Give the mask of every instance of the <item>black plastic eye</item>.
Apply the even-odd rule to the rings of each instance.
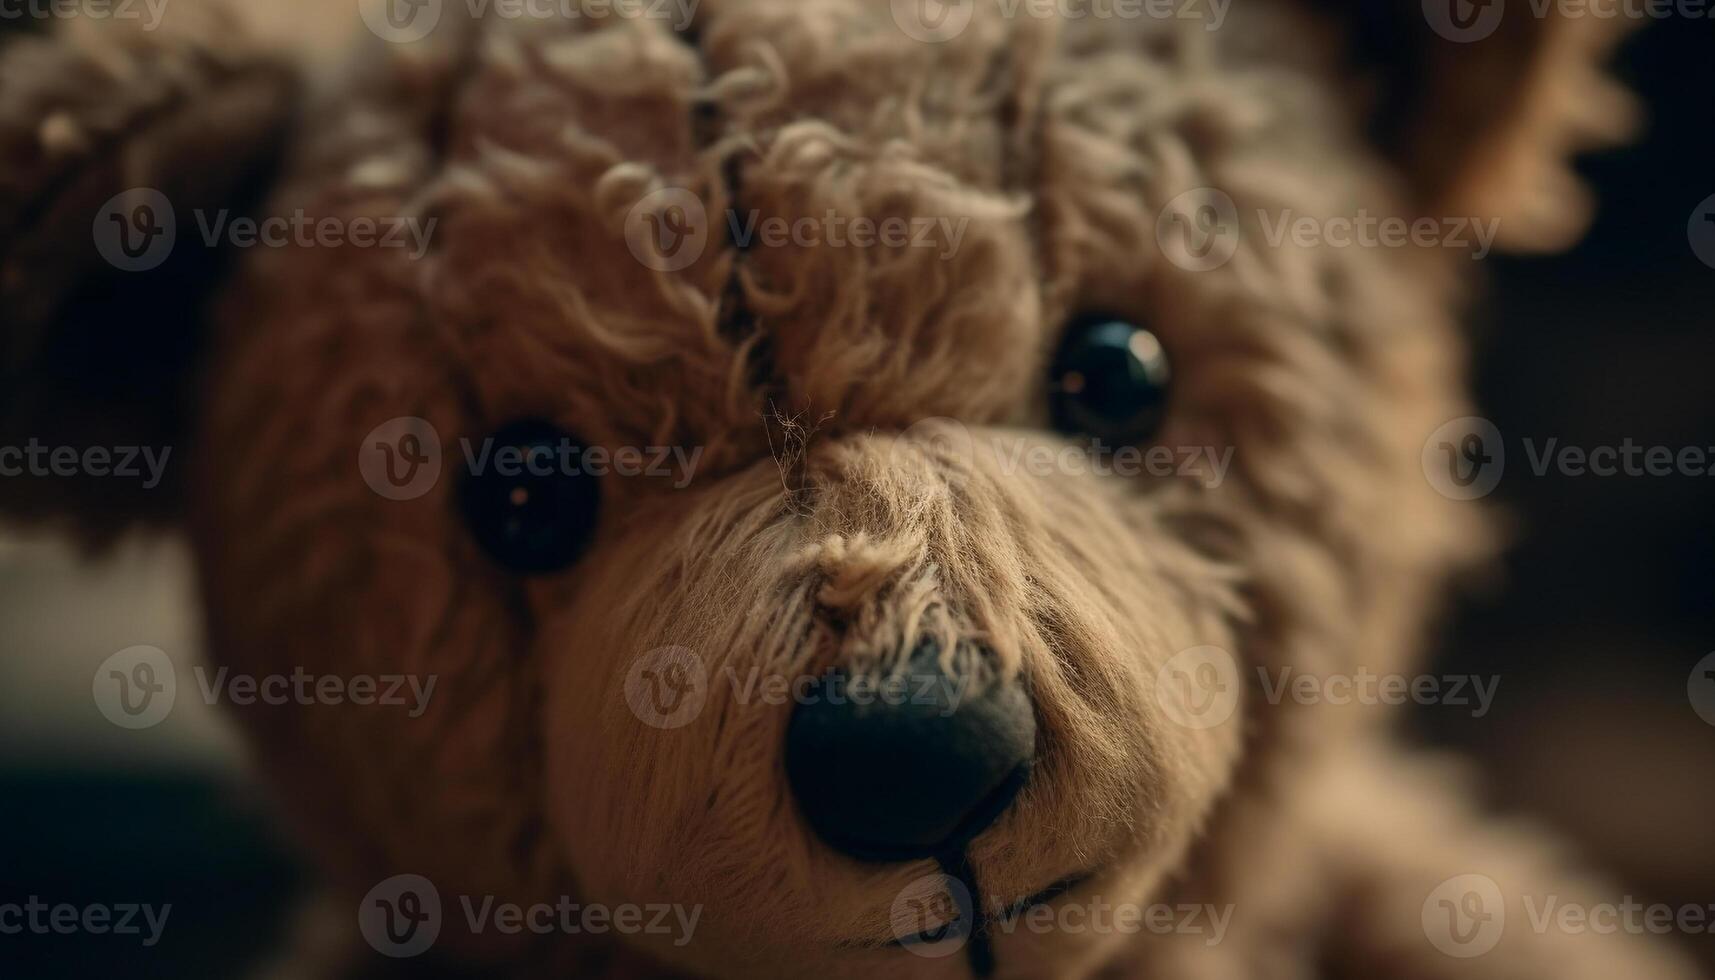
[[[1091,436],[1115,445],[1141,443],[1154,435],[1165,418],[1170,372],[1164,349],[1154,334],[1134,324],[1105,316],[1081,320],[1070,328],[1054,365],[1051,385],[1053,422],[1061,432]]]
[[[521,573],[549,573],[570,566],[589,544],[596,526],[600,499],[599,478],[582,471],[583,446],[577,438],[545,421],[531,420],[512,423],[470,449],[467,455],[469,469],[460,492],[460,507],[469,530],[484,550],[498,563]]]

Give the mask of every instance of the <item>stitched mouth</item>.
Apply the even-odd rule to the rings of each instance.
[[[1005,914],[1008,919],[1015,918],[1037,907],[1047,905],[1095,879],[1099,872],[1094,869],[1066,877],[1042,890],[1019,901],[1009,908]]]

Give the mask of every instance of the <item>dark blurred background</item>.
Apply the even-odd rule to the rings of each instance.
[[[1622,444],[1715,447],[1715,322],[1715,271],[1695,257],[1686,232],[1694,211],[1715,189],[1715,21],[1676,18],[1650,24],[1625,45],[1618,71],[1650,107],[1650,127],[1636,145],[1582,162],[1603,203],[1591,236],[1570,254],[1541,258],[1493,257],[1473,315],[1479,408],[1502,431],[1510,460],[1494,498],[1512,515],[1515,540],[1495,581],[1472,582],[1435,638],[1438,672],[1501,676],[1494,709],[1483,718],[1446,706],[1417,709],[1411,724],[1418,740],[1456,748],[1475,762],[1491,804],[1507,812],[1528,812],[1564,832],[1639,901],[1707,905],[1715,902],[1715,731],[1692,710],[1687,684],[1692,669],[1715,645],[1715,477],[1534,476],[1523,453],[1523,438],[1587,447]],[[169,754],[68,766],[34,742],[42,729],[8,733],[0,730],[0,894],[96,902],[173,902],[170,923],[159,946],[143,954],[133,937],[0,937],[0,977],[241,976],[282,940],[289,906],[306,881],[247,790],[233,787],[234,758]],[[24,642],[12,627],[26,620],[43,629],[87,619],[87,608],[54,606],[54,574],[80,575],[35,553],[0,550],[0,618],[9,642]],[[193,614],[181,609],[140,638],[134,621],[103,654],[137,642],[194,644]],[[35,697],[16,664],[0,667],[7,717],[28,717]],[[1698,950],[1715,976],[1715,942],[1708,935],[1681,939]],[[103,728],[84,688],[75,692],[90,726]]]
[[[1617,72],[1649,106],[1649,128],[1632,147],[1584,159],[1579,168],[1599,192],[1600,211],[1588,239],[1568,254],[1542,258],[1490,257],[1488,282],[1473,319],[1478,407],[1501,430],[1507,453],[1505,474],[1493,497],[1511,518],[1514,541],[1495,582],[1473,583],[1436,642],[1439,672],[1500,675],[1494,709],[1483,719],[1447,707],[1422,709],[1416,721],[1424,738],[1458,748],[1480,763],[1491,801],[1508,811],[1527,810],[1571,836],[1641,902],[1715,904],[1715,729],[1693,711],[1687,686],[1694,666],[1715,649],[1715,476],[1535,476],[1522,440],[1578,445],[1715,446],[1715,272],[1693,253],[1687,231],[1695,210],[1715,191],[1715,20],[1674,19],[1651,24],[1624,46]],[[1687,937],[1715,976],[1715,936]],[[1705,703],[1715,705],[1715,682],[1709,682]]]

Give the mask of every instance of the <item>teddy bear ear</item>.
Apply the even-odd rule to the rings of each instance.
[[[46,29],[27,21],[0,34],[0,519],[65,522],[95,541],[139,520],[170,520],[178,509],[176,453],[188,430],[204,308],[230,257],[201,239],[193,214],[239,214],[265,190],[289,125],[296,88],[294,74],[269,55],[244,53],[244,46],[212,20],[199,29],[146,31],[122,28],[119,22],[72,18]],[[140,465],[146,449],[169,462],[161,473]]]
[[[1555,251],[1575,243],[1594,213],[1592,197],[1570,167],[1576,154],[1623,143],[1635,132],[1642,113],[1632,95],[1604,71],[1615,46],[1628,31],[1627,18],[1576,16],[1560,4],[1495,0],[1311,0],[1333,16],[1342,33],[1355,84],[1350,87],[1370,134],[1407,177],[1418,215],[1498,218],[1498,244],[1514,252]]]

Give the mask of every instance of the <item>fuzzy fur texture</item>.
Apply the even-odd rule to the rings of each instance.
[[[1037,766],[1019,801],[971,849],[986,905],[1010,905],[1074,875],[1090,877],[1062,900],[1231,906],[1227,937],[1016,933],[994,942],[1000,977],[1687,977],[1672,954],[1638,939],[1511,930],[1487,957],[1454,960],[1426,941],[1420,906],[1443,879],[1474,871],[1496,879],[1521,925],[1520,895],[1597,896],[1534,831],[1485,823],[1446,770],[1393,747],[1382,709],[1267,702],[1256,668],[1321,675],[1411,671],[1440,588],[1492,537],[1475,509],[1437,495],[1419,469],[1424,439],[1463,410],[1458,262],[1421,250],[1268,247],[1255,213],[1494,215],[1491,175],[1547,172],[1584,139],[1619,130],[1620,104],[1585,126],[1531,93],[1565,83],[1531,73],[1569,51],[1546,24],[1482,76],[1506,85],[1482,124],[1460,134],[1430,113],[1391,151],[1370,144],[1342,62],[1340,17],[1283,0],[1237,7],[1215,33],[1195,21],[1004,18],[988,3],[956,40],[926,45],[900,32],[885,1],[705,0],[691,34],[648,20],[446,21],[416,46],[365,45],[301,112],[269,209],[331,217],[434,216],[436,249],[417,262],[398,250],[256,249],[220,301],[204,362],[188,505],[217,661],[247,673],[434,674],[437,692],[421,719],[339,707],[241,712],[259,759],[349,911],[366,888],[393,873],[425,874],[447,895],[702,905],[696,938],[686,946],[469,936],[449,914],[440,946],[491,971],[732,976],[959,977],[969,964],[890,949],[892,900],[932,865],[860,865],[821,846],[797,814],[780,762],[789,707],[746,703],[718,680],[697,720],[673,732],[643,725],[620,692],[638,655],[669,644],[697,651],[711,673],[811,674],[831,666],[883,676],[925,635],[976,685],[1026,679],[1040,730]],[[455,479],[408,503],[373,494],[353,461],[365,432],[402,415],[428,420],[451,449],[520,417],[546,417],[595,445],[700,447],[695,479],[610,480],[595,545],[568,573],[523,581],[487,563],[455,515]],[[1047,426],[1047,363],[1069,318],[1096,309],[1149,325],[1173,357],[1175,402],[1160,444],[1231,456],[1225,478],[1019,474],[1004,464],[1013,451],[1070,446]],[[963,218],[958,248],[736,247],[718,232],[690,268],[656,273],[627,249],[627,211],[661,187],[688,188],[711,214]],[[1232,195],[1246,227],[1230,263],[1194,273],[1165,260],[1155,228],[1168,201],[1208,185]],[[1204,729],[1176,723],[1157,679],[1180,650],[1226,649],[1242,664],[1241,713]],[[1,99],[0,138],[60,134],[37,104]],[[1501,225],[1520,247],[1570,238],[1522,212]],[[142,64],[173,64],[165,40]],[[0,52],[0,78],[26,58]]]

